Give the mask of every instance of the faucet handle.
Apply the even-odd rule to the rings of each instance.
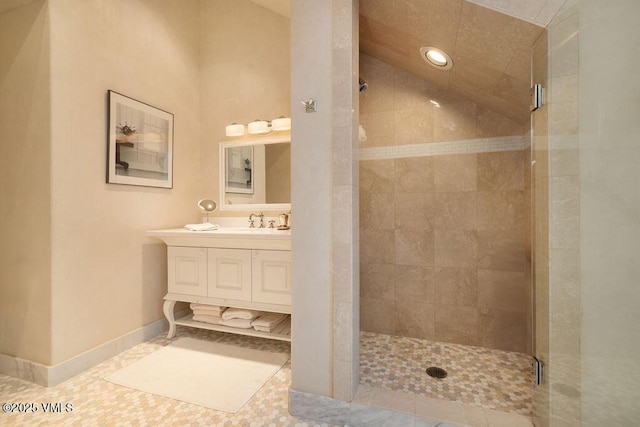
[[[275,220],[271,220],[267,221],[269,222],[269,228],[273,229],[274,227]]]
[[[255,228],[255,220],[251,219],[250,221],[249,219],[249,228]]]

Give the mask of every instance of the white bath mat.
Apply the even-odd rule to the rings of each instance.
[[[289,358],[289,354],[267,352],[189,338],[182,338],[105,378],[109,382],[154,394],[225,412],[235,413],[276,373]]]

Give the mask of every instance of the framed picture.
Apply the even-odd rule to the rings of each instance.
[[[225,186],[225,192],[233,193],[254,194],[253,181],[253,146],[239,146],[237,147],[227,147],[225,150],[226,163]]]
[[[172,114],[110,90],[108,94],[109,109],[107,183],[169,188],[173,188],[173,134],[174,118]]]

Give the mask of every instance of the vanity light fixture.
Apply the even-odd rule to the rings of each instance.
[[[258,119],[250,123],[246,126],[246,130],[248,134],[256,135],[265,134],[275,131],[287,131],[291,129],[291,118],[280,116],[279,118],[275,119],[270,122]],[[245,134],[245,125],[234,123],[225,127],[225,135],[229,137],[235,137],[242,136]]]
[[[225,132],[226,136],[234,137],[236,136],[240,136],[244,135],[245,131],[245,126],[242,124],[234,123],[225,127]]]
[[[437,68],[444,70],[448,70],[452,68],[453,62],[451,58],[447,53],[440,49],[430,46],[424,46],[420,48],[420,52],[422,59],[429,64]]]
[[[269,128],[269,123],[266,121],[257,119],[254,121],[249,123],[247,127],[247,130],[249,134],[264,134],[268,133],[272,130],[270,129]]]

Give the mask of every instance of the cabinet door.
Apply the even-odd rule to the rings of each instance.
[[[231,299],[245,301],[251,301],[251,250],[243,249],[228,249],[208,248],[208,297],[214,298]]]
[[[207,292],[207,254],[206,249],[202,248],[182,247],[174,247],[172,246],[168,248],[167,256],[168,270],[168,292],[173,293],[198,296],[206,296]]]
[[[255,302],[289,305],[291,304],[291,251],[258,250],[252,250],[252,271],[253,275],[252,300]]]

